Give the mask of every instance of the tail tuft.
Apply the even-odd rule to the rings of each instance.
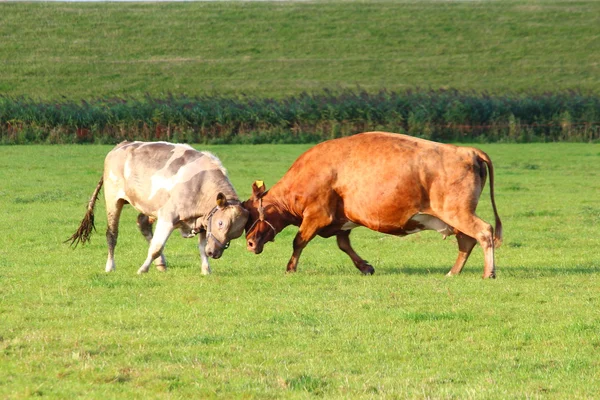
[[[503,240],[502,235],[503,233],[502,228],[502,224],[499,217],[496,217],[496,221],[495,222],[496,226],[494,232],[494,246],[495,248],[499,248],[502,244]]]
[[[70,242],[70,246],[76,247],[80,242],[84,244],[89,241],[92,231],[95,231],[94,216],[93,209],[90,209],[85,215],[80,224],[77,230],[71,237],[67,239],[64,243]]]
[[[79,226],[77,230],[71,237],[67,239],[64,243],[70,242],[70,246],[75,247],[80,243],[84,244],[90,240],[91,233],[96,230],[94,222],[94,207],[98,197],[101,188],[103,184],[103,178],[101,178],[89,202],[88,203],[87,211]]]

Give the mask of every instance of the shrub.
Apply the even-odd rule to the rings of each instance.
[[[164,98],[116,98],[75,101],[41,102],[26,98],[0,97],[0,144],[44,143],[117,143],[123,140],[160,140],[201,143],[294,143],[315,142],[371,130],[387,130],[444,142],[459,141],[495,142],[564,141],[596,141],[600,139],[600,97],[575,91],[555,93],[492,96],[486,93],[461,92],[454,90],[410,90],[400,93],[383,90],[373,93],[359,90],[335,92],[326,90],[313,94],[306,93],[282,99],[242,97],[194,97],[169,95]]]

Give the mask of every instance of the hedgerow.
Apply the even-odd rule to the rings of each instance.
[[[598,141],[600,137],[600,96],[573,91],[555,93],[498,95],[450,90],[409,90],[400,93],[384,90],[374,93],[361,90],[335,92],[326,90],[315,94],[304,93],[296,96],[279,99],[242,96],[236,98],[200,96],[170,95],[160,98],[148,96],[141,98],[113,98],[75,101],[71,100],[47,102],[24,97],[0,97],[0,144],[55,143],[115,143],[125,140],[161,140],[196,143],[297,143],[314,142],[371,130],[392,131],[443,142],[497,142]]]

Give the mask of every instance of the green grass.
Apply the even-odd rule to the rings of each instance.
[[[0,3],[0,26],[1,94],[47,99],[86,99],[110,96],[142,96],[147,93],[158,96],[168,93],[268,96],[278,97],[322,90],[362,87],[370,91],[415,88],[450,88],[498,93],[560,91],[568,88],[599,92],[600,32],[600,2],[563,0],[503,1],[397,1],[266,2],[130,3]]]
[[[376,267],[375,276],[362,277],[331,239],[315,239],[305,250],[296,275],[283,274],[296,228],[287,229],[258,256],[247,253],[243,239],[234,241],[222,259],[212,261],[214,275],[201,277],[195,241],[173,235],[167,245],[168,273],[152,270],[145,276],[135,275],[148,247],[135,226],[135,212],[129,207],[123,214],[114,274],[103,273],[106,254],[103,200],[97,206],[97,231],[90,245],[74,250],[62,243],[76,228],[99,177],[108,146],[17,146],[0,148],[0,337],[0,397],[14,399],[42,396],[49,398],[477,398],[593,398],[599,393],[600,267],[599,145],[581,144],[481,145],[492,156],[497,174],[497,203],[505,226],[504,245],[497,252],[498,280],[482,281],[483,258],[477,246],[462,275],[451,280],[445,277],[457,254],[455,240],[430,232],[399,238],[358,229],[352,234],[356,250]],[[208,146],[223,160],[241,197],[249,197],[252,180],[263,179],[270,188],[307,146],[294,145],[234,146]],[[492,220],[487,189],[478,208],[483,219]]]

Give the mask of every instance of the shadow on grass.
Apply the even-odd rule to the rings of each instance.
[[[387,267],[383,266],[375,269],[377,274],[385,275],[390,274],[422,275],[446,275],[450,270],[452,266],[436,267]],[[471,271],[463,270],[463,274],[470,274]]]
[[[360,276],[361,274],[352,263],[317,263],[311,262],[299,265],[298,270],[295,274],[286,274],[284,263],[273,264],[268,262],[249,265],[246,263],[213,265],[213,276],[232,277],[237,277],[269,275],[280,275],[319,276],[323,275],[348,276],[355,275]],[[600,260],[596,262],[588,262],[571,266],[539,265],[532,266],[520,265],[498,265],[496,271],[498,277],[534,278],[548,276],[600,275]],[[435,266],[403,266],[372,263],[375,269],[375,276],[396,275],[444,277],[450,270],[452,266],[444,264]],[[480,277],[483,273],[483,265],[466,265],[459,276]],[[199,265],[184,262],[171,266],[171,270],[183,269],[196,270],[199,276],[206,278],[200,275],[200,269]],[[102,278],[96,278],[97,280],[94,284],[98,286],[109,285],[113,282],[101,282]]]
[[[569,267],[543,266],[535,266],[531,267],[525,266],[501,266],[496,269],[498,277],[506,276],[509,277],[532,277],[549,276],[572,275],[587,275],[600,274],[600,262],[596,263],[590,263]],[[385,275],[401,274],[412,275],[445,275],[450,271],[451,267],[446,266],[444,267],[383,267],[376,268],[376,274]],[[481,275],[483,272],[483,267],[479,268],[471,267],[466,266],[460,275]]]
[[[502,269],[507,276],[524,277],[556,276],[565,275],[587,275],[600,274],[600,262],[596,263],[591,263],[569,267],[543,266],[532,266],[534,267],[521,266],[503,267]]]

